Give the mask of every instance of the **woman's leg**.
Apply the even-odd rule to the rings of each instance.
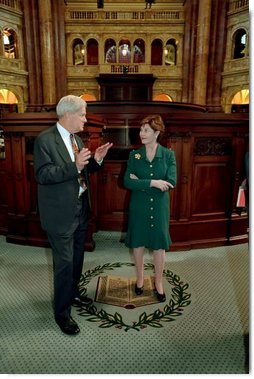
[[[163,274],[165,262],[165,251],[164,249],[160,249],[158,250],[154,250],[153,255],[154,260],[155,276],[155,287],[157,291],[159,294],[163,294],[164,292],[162,280],[163,278]]]
[[[144,277],[144,247],[133,248],[133,254],[136,271],[137,281],[136,285],[139,288],[143,287]]]

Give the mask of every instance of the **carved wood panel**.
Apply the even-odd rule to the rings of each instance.
[[[123,177],[126,166],[126,162],[116,162],[105,162],[103,171],[99,172],[98,175],[99,188],[103,189],[102,191],[98,190],[98,223],[99,229],[110,230],[119,230],[121,231],[126,230],[127,222],[127,214],[130,192],[123,187]]]
[[[230,163],[228,159],[224,160],[213,159],[199,159],[194,161],[193,174],[193,182],[191,214],[192,219],[194,218],[201,217],[205,218],[210,217],[221,216],[225,217],[227,213],[230,199],[229,195],[230,183],[231,179],[230,174]]]

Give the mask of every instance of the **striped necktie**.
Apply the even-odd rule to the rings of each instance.
[[[74,134],[71,133],[70,135],[70,139],[72,148],[74,155],[75,156],[78,152],[79,154],[79,149],[75,139]]]
[[[73,152],[74,153],[74,157],[76,157],[76,154],[79,153],[79,149],[77,143],[75,139],[74,134],[71,133],[70,135],[70,139]],[[81,172],[79,178],[79,182],[81,187],[85,190],[87,189],[87,187],[86,182],[87,184],[86,178],[83,172]]]

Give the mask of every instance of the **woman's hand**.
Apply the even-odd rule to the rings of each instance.
[[[160,189],[162,192],[167,191],[171,188],[174,188],[174,186],[170,183],[166,181],[162,180],[151,180],[151,182],[150,186],[153,187]]]
[[[131,173],[130,175],[130,179],[138,179],[138,177],[134,174]]]

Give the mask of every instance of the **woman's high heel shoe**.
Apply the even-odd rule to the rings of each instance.
[[[141,295],[143,292],[143,288],[145,287],[137,287],[137,284],[135,284],[135,291],[136,295]]]
[[[166,301],[166,297],[165,293],[161,294],[156,290],[156,294],[157,298],[160,302],[165,302]]]

